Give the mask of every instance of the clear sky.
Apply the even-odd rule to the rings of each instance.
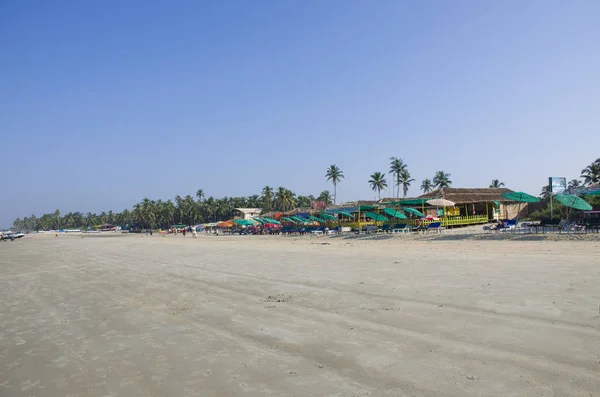
[[[600,156],[600,3],[596,1],[403,1],[399,0],[123,1],[55,1],[0,0],[0,151],[2,166],[0,181],[0,226],[9,226],[14,218],[47,212],[122,210],[145,198],[166,199],[203,190],[214,197],[259,194],[264,185],[284,186],[300,194],[316,194],[329,187],[324,176],[327,166],[336,163],[347,175],[337,189],[340,201],[374,198],[367,181],[374,171],[388,172],[390,155],[403,158],[416,181],[408,194],[416,196],[421,180],[441,169],[452,174],[454,187],[485,187],[496,177],[510,188],[537,194],[550,176],[578,177],[581,169]]]

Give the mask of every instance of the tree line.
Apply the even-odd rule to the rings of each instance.
[[[189,195],[184,197],[176,196],[174,200],[152,200],[145,198],[131,209],[120,212],[109,211],[98,214],[93,213],[71,212],[62,215],[58,209],[53,213],[16,219],[13,223],[14,229],[27,231],[56,229],[85,228],[105,224],[146,228],[167,228],[175,224],[184,224],[189,225],[233,218],[236,208],[263,208],[263,212],[278,211],[284,212],[299,207],[311,207],[313,201],[323,201],[328,205],[336,202],[338,184],[345,178],[343,170],[335,164],[326,169],[325,180],[333,184],[333,195],[326,189],[317,196],[309,195],[299,195],[284,187],[275,188],[265,185],[260,195],[241,197],[206,198],[204,191],[200,188],[193,197]],[[413,180],[406,164],[401,158],[391,157],[389,167],[390,182],[395,190],[395,197],[400,197],[400,189],[405,198]],[[600,184],[600,157],[582,170],[580,178],[572,179],[568,185],[568,189],[585,186]],[[421,183],[420,189],[425,194],[433,190],[451,186],[451,175],[441,170],[435,173],[432,179],[426,178]],[[370,187],[381,199],[381,191],[388,188],[388,180],[385,173],[379,171],[372,173],[368,182]],[[549,186],[544,186],[540,196],[547,201],[551,195]],[[505,184],[497,179],[493,179],[489,188],[501,188]]]

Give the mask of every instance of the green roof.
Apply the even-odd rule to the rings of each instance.
[[[393,217],[395,217],[399,219],[407,219],[406,215],[403,214],[403,213],[392,208],[385,208],[384,211],[387,214]]]
[[[410,199],[397,201],[393,202],[388,202],[384,204],[386,205],[421,205],[425,204],[428,199],[424,198],[425,199]]]

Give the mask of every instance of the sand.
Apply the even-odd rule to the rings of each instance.
[[[597,238],[586,241],[549,241],[545,238],[476,238],[457,234],[423,239],[370,237],[355,238],[323,237],[290,238],[246,236],[152,236],[111,234],[94,236],[27,236],[20,241],[0,243],[0,397],[32,396],[57,397],[76,396],[205,396],[600,396],[600,243]]]

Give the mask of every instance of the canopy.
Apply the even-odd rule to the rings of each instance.
[[[581,198],[577,196],[569,194],[556,194],[556,200],[568,207],[584,211],[590,211],[594,208],[587,202]]]
[[[353,217],[355,216],[349,212],[345,211],[339,211],[338,214],[348,217],[354,218]]]
[[[329,214],[324,213],[320,215],[323,218],[329,220],[336,221],[340,220],[338,218],[334,216]]]
[[[377,214],[372,212],[365,212],[366,216],[376,221],[385,222],[390,220],[386,217],[382,215]]]
[[[292,219],[302,224],[306,223],[310,223],[310,221],[304,218],[299,217],[295,216],[291,216],[290,219]]]
[[[426,201],[426,203],[433,206],[446,207],[451,207],[455,206],[455,202],[449,200],[443,199],[439,198],[441,199],[431,199]]]
[[[283,217],[282,219],[289,222],[294,223],[294,224],[298,222],[297,221],[291,218],[287,217]]]
[[[225,227],[229,228],[233,226],[233,222],[231,220],[227,220],[229,221],[219,222],[216,226],[221,228]]]
[[[590,196],[595,196],[600,195],[600,189],[597,190],[589,191],[583,194]]]
[[[424,217],[424,214],[416,209],[412,208],[403,208],[403,211],[408,212],[412,214],[420,217]]]
[[[253,220],[240,219],[236,219],[232,221],[242,226],[252,226],[255,224]]]
[[[502,198],[503,197],[509,200],[516,201],[522,203],[537,203],[541,201],[539,197],[536,197],[523,192],[507,192],[502,194]]]
[[[253,220],[262,224],[267,222],[265,221],[261,218],[256,217],[251,220]]]
[[[387,214],[393,217],[395,217],[399,219],[407,219],[406,215],[403,214],[403,213],[392,208],[385,208],[384,211]]]
[[[276,220],[268,218],[260,218],[267,223],[278,224],[280,224],[280,222]]]
[[[311,219],[318,222],[323,223],[327,222],[326,221],[320,218],[310,215],[309,214],[309,219]]]
[[[425,199],[412,199],[402,200],[394,202],[389,202],[385,204],[392,205],[422,205],[426,204],[428,199],[423,198]]]

